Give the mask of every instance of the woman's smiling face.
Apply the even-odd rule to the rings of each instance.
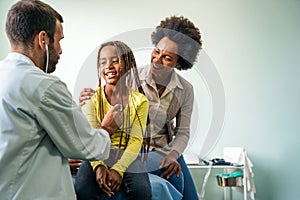
[[[178,54],[177,56],[178,50],[178,45],[167,37],[163,37],[158,43],[152,52],[151,56],[152,70],[154,74],[162,74],[162,73],[166,75],[175,68],[178,64]]]

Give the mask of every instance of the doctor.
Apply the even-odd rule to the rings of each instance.
[[[6,31],[11,47],[11,52],[0,64],[0,196],[0,200],[23,199],[54,199],[59,200],[76,199],[71,177],[67,157],[86,160],[107,159],[110,148],[110,136],[118,127],[122,120],[119,110],[121,106],[117,105],[110,110],[102,122],[101,129],[93,129],[90,125],[78,106],[72,101],[72,97],[65,84],[58,78],[47,73],[54,72],[62,51],[60,41],[64,37],[62,24],[63,20],[60,14],[48,5],[38,0],[22,0],[13,5],[7,14]]]

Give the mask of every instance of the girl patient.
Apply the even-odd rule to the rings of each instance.
[[[98,87],[90,100],[86,101],[86,104],[82,108],[90,123],[95,128],[99,128],[102,120],[112,106],[119,104],[123,117],[123,123],[116,132],[112,134],[110,155],[108,159],[89,162],[83,162],[77,173],[75,187],[78,199],[124,199],[141,199],[146,200],[151,199],[151,189],[149,179],[143,164],[139,158],[139,153],[141,149],[145,132],[149,107],[149,103],[146,97],[141,93],[128,86],[127,82],[135,81],[137,85],[140,84],[137,74],[135,59],[131,49],[125,44],[119,41],[111,41],[101,45],[98,54],[97,64],[99,83]]]

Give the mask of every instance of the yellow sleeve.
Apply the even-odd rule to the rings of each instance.
[[[132,99],[129,100],[134,102],[135,103],[130,102],[129,104],[130,110],[130,121],[132,126],[131,129],[128,144],[123,154],[119,160],[111,167],[115,170],[123,177],[124,172],[126,171],[128,167],[137,157],[139,153],[142,146],[143,138],[144,133],[146,128],[147,116],[148,118],[149,103],[146,97],[140,93],[136,92],[132,94]]]
[[[92,100],[92,98],[90,99],[85,101],[85,105],[82,106],[82,110],[90,124],[93,128],[100,128],[100,123],[97,119],[96,109]]]
[[[107,167],[107,165],[104,165],[106,164],[102,161],[91,161],[90,163],[93,169],[94,172],[97,166],[102,165]]]
[[[82,110],[88,120],[90,124],[93,128],[100,128],[100,124],[98,120],[97,119],[96,109],[95,107],[92,99],[95,97],[93,96],[94,97],[90,99],[85,101],[85,105],[82,106]],[[99,160],[97,161],[91,161],[90,163],[93,169],[94,171],[98,165],[102,165],[106,166],[103,161],[99,161]]]

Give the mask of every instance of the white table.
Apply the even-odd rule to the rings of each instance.
[[[231,169],[238,169],[243,171],[243,190],[244,200],[247,200],[247,176],[245,176],[246,174],[246,168],[244,166],[240,166],[222,165],[216,165],[208,166],[210,165],[193,164],[188,164],[188,168],[193,169],[205,169],[209,170],[209,168],[214,169],[224,169],[226,172]],[[224,200],[226,200],[226,187],[224,187]]]

